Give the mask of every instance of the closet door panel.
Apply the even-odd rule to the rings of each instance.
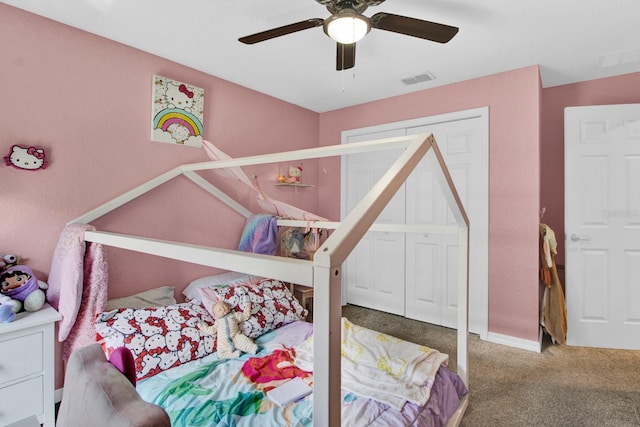
[[[442,311],[441,278],[442,274],[439,237],[411,234],[407,234],[406,277],[406,306],[405,317],[437,324],[441,321]]]
[[[486,288],[487,274],[478,272],[486,270],[488,249],[486,214],[488,210],[488,197],[479,168],[483,163],[478,118],[416,127],[407,130],[408,134],[433,132],[439,146],[464,207],[471,221],[470,256],[470,327],[472,332],[478,332],[476,319],[480,316],[480,309],[476,304],[484,299],[481,294],[481,290]],[[453,328],[457,327],[457,236],[442,235],[438,241],[442,273],[440,277],[441,294],[440,319],[434,323]],[[429,196],[433,199],[427,202],[433,207],[432,221],[427,220],[428,216],[420,213],[414,216],[417,223],[457,225],[438,184],[434,182],[434,189]],[[420,181],[413,187],[407,180],[407,202],[413,199],[418,199],[418,193],[412,191],[422,189]],[[412,211],[407,209],[407,221],[411,221]],[[422,172],[423,165],[418,166]],[[419,209],[427,209],[426,206]]]
[[[404,252],[405,238],[404,233],[368,232],[345,262],[343,269],[347,278],[347,302],[353,304],[388,312],[403,315],[405,294],[404,281]],[[349,213],[389,168],[401,152],[395,149],[392,154],[364,153],[347,156],[347,178],[349,183],[347,191],[347,209]],[[392,224],[405,223],[405,192],[404,184],[374,222]],[[399,265],[403,268],[388,268]]]
[[[373,281],[373,272],[370,266],[369,262],[372,257],[372,240],[370,235],[363,237],[354,250],[348,257],[349,264],[349,268],[346,273],[352,292],[357,292],[367,296],[372,289]]]
[[[436,222],[440,214],[441,193],[435,180],[433,171],[428,169],[424,159],[417,167],[409,178],[406,183],[406,219],[406,224],[432,224]]]
[[[406,237],[406,292],[407,296],[405,317],[440,325],[442,317],[442,284],[443,276],[441,243],[442,239],[440,235],[426,233],[422,234],[409,233]],[[406,182],[406,224],[443,224],[445,211],[447,207],[443,200],[441,191],[429,162],[424,158],[418,165]]]
[[[445,263],[443,281],[446,285],[442,291],[443,295],[442,306],[442,320],[441,325],[447,327],[457,329],[458,290],[457,286],[458,274],[457,266],[458,262],[458,252],[457,237],[451,236],[443,236],[443,243],[442,247]]]

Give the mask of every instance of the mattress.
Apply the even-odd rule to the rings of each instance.
[[[167,370],[138,382],[137,389],[143,399],[163,407],[169,415],[174,427],[210,426],[311,426],[313,422],[312,394],[280,408],[265,393],[292,378],[299,377],[312,384],[314,374],[295,365],[296,350],[313,336],[313,324],[302,321],[295,321],[263,335],[255,340],[261,350],[255,355],[244,354],[240,358],[221,360],[216,353]],[[456,410],[467,391],[459,376],[441,364],[430,387],[430,397],[424,406],[407,401],[399,410],[388,404],[345,389],[342,390],[342,426],[443,426]]]

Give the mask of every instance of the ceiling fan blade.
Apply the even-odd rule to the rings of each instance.
[[[374,14],[371,18],[371,26],[375,28],[442,43],[446,43],[456,35],[459,29],[456,27],[408,17],[382,12]]]
[[[241,42],[247,44],[253,44],[271,39],[289,34],[307,29],[308,29],[323,25],[324,19],[316,18],[306,20],[291,24],[242,37],[238,39]]]
[[[337,43],[337,52],[336,71],[344,70],[355,67],[355,53],[356,45],[355,43],[349,44],[345,44]]]

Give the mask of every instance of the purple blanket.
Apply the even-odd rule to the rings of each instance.
[[[255,214],[247,219],[239,244],[238,250],[243,251],[271,255],[275,255],[276,253],[278,238],[277,221],[277,217],[267,214]]]

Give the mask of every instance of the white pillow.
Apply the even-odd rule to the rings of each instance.
[[[130,296],[108,300],[105,311],[110,311],[117,308],[141,308],[172,305],[177,304],[174,295],[174,286],[163,286],[138,293]]]
[[[226,285],[228,286],[245,285],[249,285],[257,283],[262,279],[261,277],[235,272],[228,272],[215,275],[207,276],[192,281],[182,292],[187,301],[195,300],[200,301],[202,300],[199,289]]]

